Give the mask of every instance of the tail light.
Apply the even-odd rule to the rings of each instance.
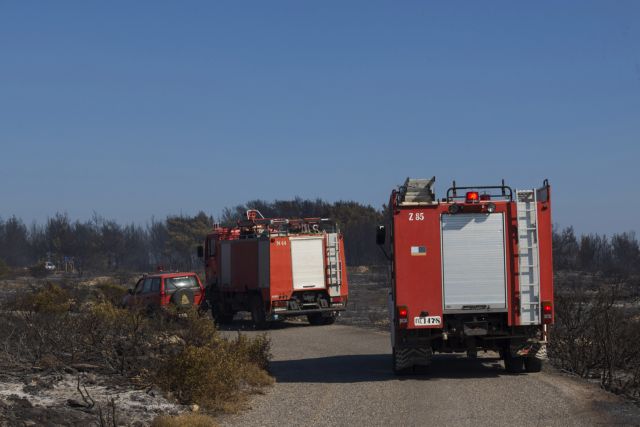
[[[397,308],[398,319],[398,323],[400,328],[406,328],[408,324],[408,310],[406,306],[401,306]]]
[[[467,192],[466,195],[466,202],[469,203],[477,203],[479,200],[479,193],[477,192]]]
[[[553,321],[553,310],[552,303],[549,301],[543,301],[542,304],[542,318],[543,324],[551,324]]]
[[[343,302],[343,298],[340,296],[333,296],[335,297],[331,297],[331,302],[334,303],[341,303]]]
[[[488,194],[484,194],[480,195],[480,200],[483,201],[487,201],[491,200],[491,196]]]
[[[273,307],[286,307],[287,305],[287,301],[285,300],[281,300],[277,301],[273,301],[272,304]]]

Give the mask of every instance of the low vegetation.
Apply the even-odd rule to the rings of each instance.
[[[594,289],[584,285],[580,286],[575,283],[570,292],[561,285],[556,295],[556,323],[553,328],[550,342],[549,353],[552,363],[562,369],[590,379],[597,379],[603,388],[619,394],[623,394],[633,399],[640,400],[640,312],[639,301],[629,293],[628,287],[621,284],[601,285]]]
[[[77,286],[48,284],[44,287],[19,293],[0,313],[0,367],[3,371],[62,370],[80,366],[91,367],[92,371],[117,376],[140,387],[158,386],[169,397],[184,405],[196,404],[208,410],[232,411],[238,408],[245,396],[272,381],[266,370],[268,365],[270,344],[265,335],[252,339],[240,334],[234,338],[225,338],[219,333],[210,317],[201,315],[195,309],[185,318],[175,318],[169,313],[148,317],[142,313],[119,308],[115,303],[124,289],[114,284],[100,284],[90,291]]]

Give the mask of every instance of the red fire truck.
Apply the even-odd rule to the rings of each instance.
[[[265,328],[269,321],[281,320],[290,316],[307,316],[309,323],[314,325],[333,324],[338,313],[346,308],[348,293],[343,237],[335,223],[328,219],[315,218],[297,219],[277,219],[265,218],[256,210],[249,210],[245,219],[238,222],[236,228],[216,227],[206,238],[205,245],[198,248],[198,255],[204,257],[206,276],[206,294],[215,320],[220,323],[230,322],[238,311],[249,311],[257,328]]]
[[[476,357],[478,349],[498,351],[508,372],[538,372],[546,353],[547,327],[554,321],[553,298],[552,244],[550,187],[547,180],[540,189],[514,190],[504,184],[493,186],[460,187],[454,182],[441,200],[436,199],[433,192],[434,179],[409,179],[390,195],[390,223],[378,227],[376,239],[391,259],[392,284],[389,299],[394,372],[400,373],[416,366],[428,366],[434,352],[466,352],[469,357]]]

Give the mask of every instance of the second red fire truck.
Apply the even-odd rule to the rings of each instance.
[[[551,190],[547,180],[540,189],[514,190],[505,185],[461,187],[454,182],[442,199],[436,199],[433,190],[434,179],[409,179],[391,194],[389,223],[378,228],[377,243],[385,247],[392,264],[392,283],[389,301],[394,372],[400,373],[419,365],[429,365],[433,352],[466,352],[471,357],[475,357],[479,349],[499,351],[508,372],[539,372],[546,350],[547,328],[554,320],[552,255]]]
[[[199,256],[204,257],[206,277],[206,293],[215,321],[222,323],[229,322],[238,311],[249,311],[257,328],[265,328],[269,322],[293,316],[306,316],[311,325],[333,324],[338,313],[346,308],[348,291],[343,237],[333,220],[318,218],[292,219],[264,218],[257,210],[248,210],[246,219],[239,221],[236,227],[216,227],[206,238],[204,247],[199,247]]]

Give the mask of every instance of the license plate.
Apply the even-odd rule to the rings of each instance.
[[[429,316],[425,317],[415,317],[414,320],[414,324],[417,326],[421,326],[440,325],[441,323],[441,317],[439,316]]]

